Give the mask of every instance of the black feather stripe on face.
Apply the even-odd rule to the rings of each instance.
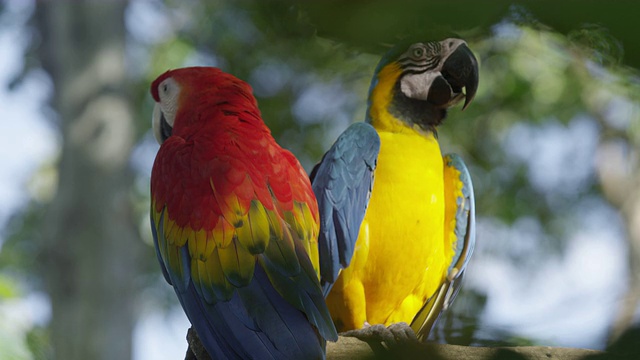
[[[392,100],[388,107],[388,111],[402,121],[412,127],[416,125],[423,129],[435,131],[436,127],[442,123],[447,113],[447,109],[457,104],[464,98],[466,107],[475,94],[478,82],[477,61],[463,40],[450,38],[438,42],[416,43],[412,44],[402,53],[397,57],[396,64],[400,66],[401,71],[393,88]],[[463,87],[467,91],[467,95],[463,91]]]
[[[442,45],[438,42],[429,42],[427,43],[417,43],[413,44],[398,58],[397,62],[403,70],[410,71],[426,71],[435,69],[441,61],[440,55]],[[415,52],[419,52],[419,57]]]
[[[396,62],[401,66],[402,72],[394,86],[393,95],[389,110],[390,113],[405,122],[411,126],[418,125],[422,130],[436,132],[436,127],[441,124],[446,115],[446,109],[431,103],[426,99],[420,99],[408,97],[401,89],[401,82],[404,76],[411,75],[419,75],[430,71],[434,71],[440,64],[442,60],[441,55],[442,47],[440,42],[419,42],[410,45],[398,58]]]

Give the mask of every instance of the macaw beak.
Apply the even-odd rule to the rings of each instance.
[[[462,88],[465,88],[465,100],[462,110],[466,109],[475,96],[478,87],[479,79],[478,64],[477,60],[472,52],[465,43],[461,43],[454,52],[451,53],[444,63],[441,71],[442,75],[449,84],[453,92],[462,95]]]
[[[156,103],[154,107],[152,118],[152,126],[154,133],[155,138],[160,145],[172,135],[172,126],[168,122],[158,103]]]
[[[163,142],[167,140],[172,134],[173,129],[172,128],[166,120],[164,113],[161,113],[160,126],[161,124],[161,134]]]

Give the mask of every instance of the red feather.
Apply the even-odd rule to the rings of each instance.
[[[270,135],[270,131],[263,122],[250,86],[246,83],[216,68],[203,68],[180,69],[166,72],[153,82],[151,89],[154,99],[158,99],[158,86],[166,77],[171,77],[179,83],[181,91],[172,135],[162,144],[153,167],[151,188],[158,213],[166,205],[168,215],[181,227],[189,226],[195,231],[202,229],[210,230],[215,227],[220,216],[230,211],[230,205],[225,202],[229,195],[237,196],[241,208],[248,210],[251,200],[257,199],[269,210],[276,208],[278,212],[291,210],[293,200],[307,203],[313,215],[317,220],[317,206],[306,174],[293,155],[280,147]],[[277,204],[273,203],[272,192]]]

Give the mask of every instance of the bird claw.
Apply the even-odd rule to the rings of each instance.
[[[373,325],[366,323],[363,328],[349,331],[341,333],[340,335],[350,337],[354,337],[369,344],[374,351],[379,350],[393,350],[408,345],[414,345],[420,343],[413,329],[406,322],[401,322],[392,324],[388,327],[381,324]]]

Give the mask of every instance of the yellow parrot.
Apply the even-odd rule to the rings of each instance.
[[[410,324],[419,339],[425,339],[441,311],[449,306],[455,296],[475,243],[474,200],[470,176],[461,158],[452,154],[443,157],[437,139],[436,127],[442,123],[449,108],[465,99],[463,110],[473,101],[478,85],[478,63],[464,40],[450,38],[436,42],[421,42],[396,46],[385,55],[376,68],[369,92],[366,121],[353,124],[341,135],[312,172],[312,186],[318,200],[321,223],[319,241],[321,281],[331,315],[338,331],[365,329],[372,325]]]

